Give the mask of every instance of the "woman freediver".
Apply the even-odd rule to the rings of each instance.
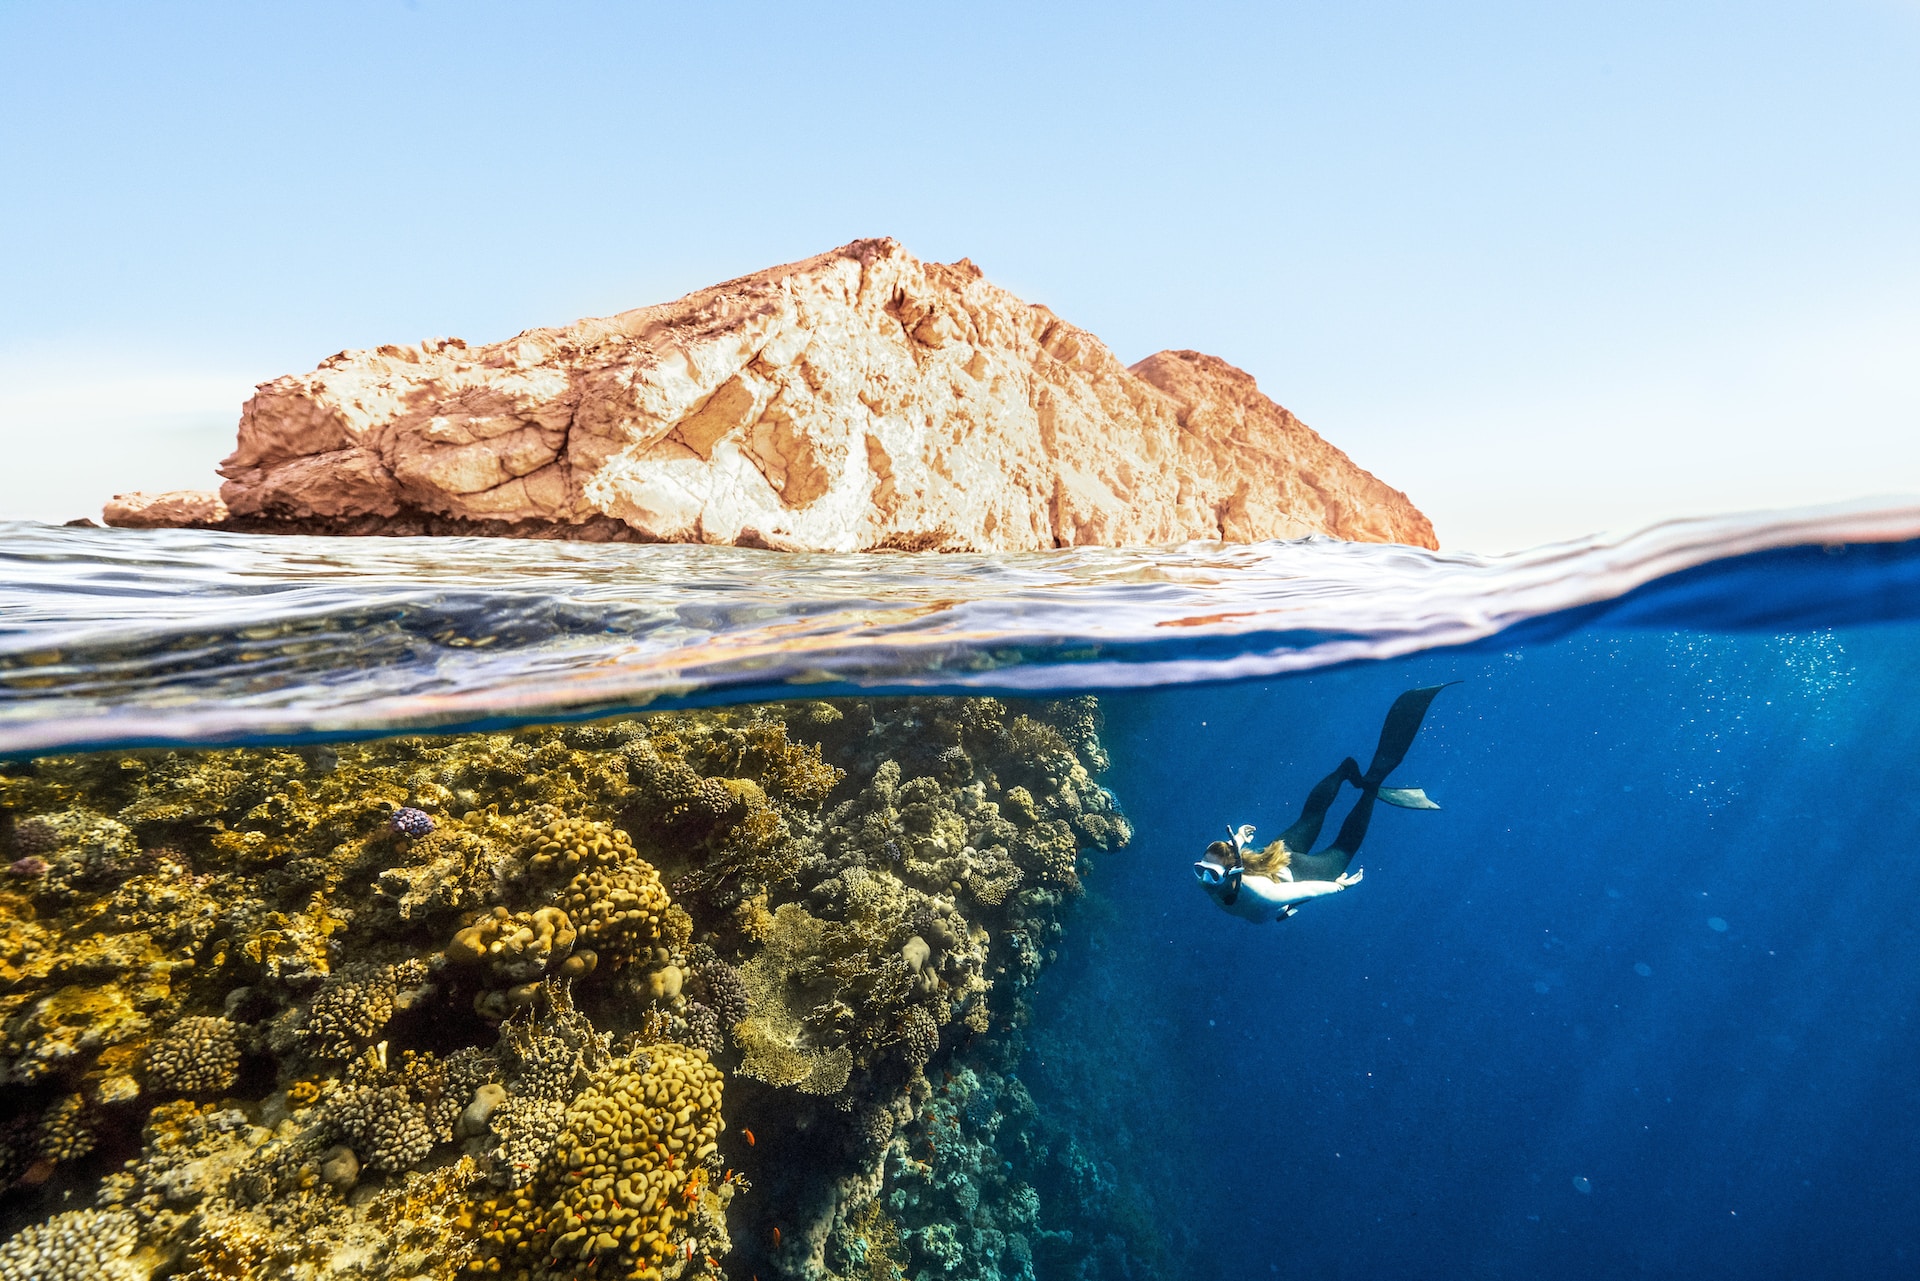
[[[1231,832],[1231,841],[1214,841],[1194,867],[1196,882],[1223,910],[1250,921],[1263,922],[1292,916],[1299,902],[1342,890],[1361,881],[1364,869],[1347,870],[1365,837],[1376,799],[1401,808],[1439,810],[1420,788],[1387,788],[1382,785],[1406,755],[1434,698],[1446,685],[1411,689],[1398,697],[1387,713],[1373,759],[1364,775],[1350,756],[1310,790],[1300,817],[1275,841],[1260,851],[1251,848],[1254,827],[1246,824]],[[1331,845],[1317,853],[1309,852],[1343,783],[1350,783],[1362,792]]]

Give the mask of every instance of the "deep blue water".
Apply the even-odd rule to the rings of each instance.
[[[1271,683],[1126,695],[1106,699],[1116,788],[1137,826],[1136,842],[1097,873],[1094,905],[1049,982],[1031,1078],[1044,1105],[1082,1110],[1092,1136],[1157,1190],[1155,1208],[1194,1277],[1895,1276],[1920,1274],[1920,942],[1915,763],[1920,746],[1920,628],[1907,624],[1762,635],[1682,631],[1592,631],[1508,651],[1370,665]],[[1188,882],[1188,863],[1230,823],[1253,822],[1269,837],[1290,822],[1307,787],[1348,752],[1366,761],[1385,708],[1401,689],[1451,679],[1394,782],[1427,787],[1442,812],[1380,811],[1359,858],[1367,879],[1279,924],[1250,925],[1225,915]]]

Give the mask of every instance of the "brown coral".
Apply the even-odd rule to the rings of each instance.
[[[742,969],[741,978],[749,999],[749,1013],[732,1031],[742,1053],[741,1072],[772,1084],[795,1087],[808,1094],[834,1094],[844,1087],[853,1064],[852,1051],[844,1044],[818,1044],[806,1021],[813,1008],[804,979],[807,967],[829,951],[827,942],[831,927],[794,904],[785,904],[774,915],[774,929],[765,949]]]
[[[357,964],[346,969],[328,981],[313,998],[299,1036],[318,1057],[345,1060],[370,1043],[393,1016],[396,985],[392,968]]]
[[[148,1083],[156,1090],[185,1094],[218,1093],[233,1087],[241,1057],[238,1026],[223,1017],[193,1016],[180,1020],[148,1048],[145,1066]]]
[[[39,1153],[49,1161],[60,1162],[76,1160],[92,1151],[98,1142],[92,1111],[81,1094],[72,1093],[60,1097],[43,1115],[36,1137]]]

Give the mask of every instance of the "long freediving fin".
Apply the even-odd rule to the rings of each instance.
[[[1400,695],[1390,707],[1382,727],[1377,747],[1364,778],[1365,785],[1378,786],[1404,759],[1434,698],[1454,681],[1440,685],[1409,690]]]
[[[1378,799],[1384,803],[1402,808],[1421,810],[1439,810],[1443,808],[1427,796],[1422,788],[1391,788],[1381,787],[1377,793]]]

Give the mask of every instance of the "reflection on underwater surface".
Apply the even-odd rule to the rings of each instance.
[[[1906,1275],[1920,1247],[1920,1122],[1911,1100],[1920,978],[1912,849],[1920,625],[1911,545],[1707,563],[1612,605],[1517,626],[1488,642],[1273,678],[1046,699],[842,696],[467,735],[23,758],[0,766],[0,1249],[0,1276],[707,1276],[985,1281],[1213,1277]],[[1397,694],[1450,681],[1394,777],[1445,808],[1375,812],[1362,855],[1366,880],[1277,924],[1233,920],[1194,885],[1192,863],[1234,824],[1276,836],[1336,760],[1367,757]],[[15,684],[16,725],[44,725],[58,706]]]

